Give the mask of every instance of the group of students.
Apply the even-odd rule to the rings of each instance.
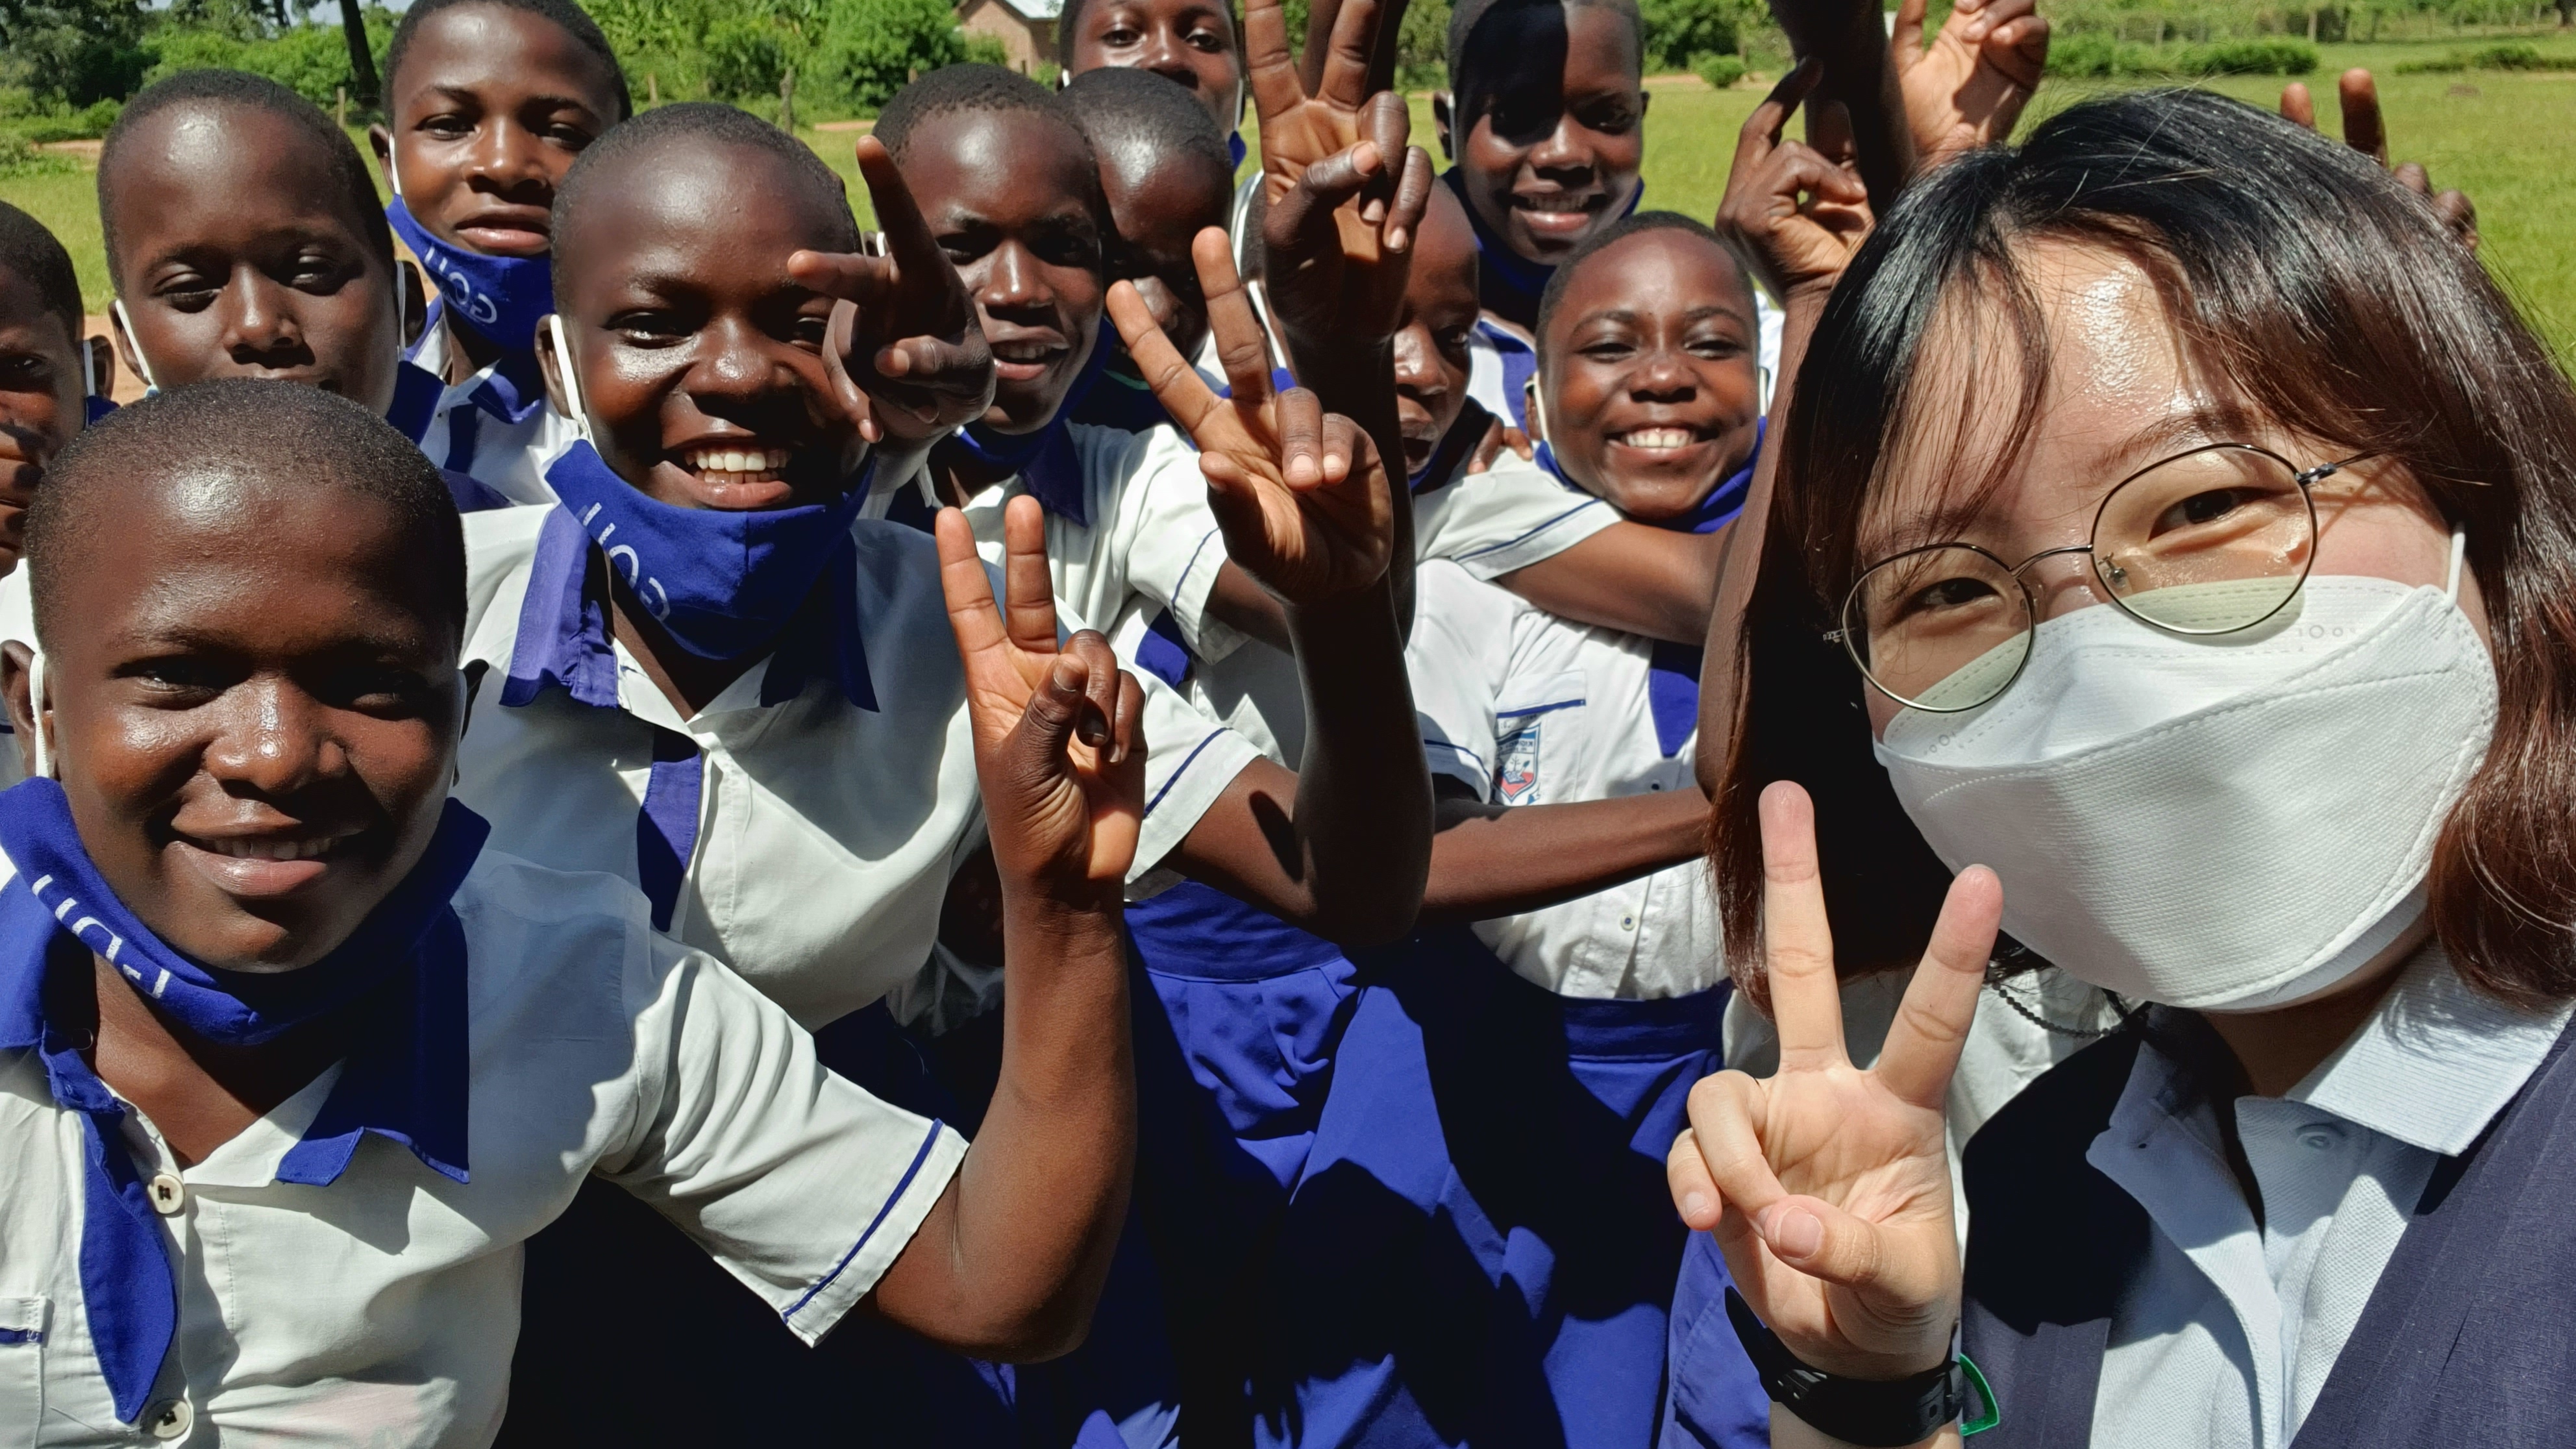
[[[2235,103],[2179,92],[2077,104],[2007,148],[2048,46],[2029,0],[1960,4],[1926,44],[1923,7],[1781,6],[1802,60],[1746,122],[1716,225],[1641,207],[1643,24],[1631,0],[1484,0],[1453,11],[1434,163],[1412,140],[1378,0],[1314,5],[1301,59],[1277,0],[1076,0],[1060,19],[1066,86],[965,64],[911,82],[855,146],[878,231],[802,141],[727,106],[633,107],[613,50],[572,0],[419,0],[392,38],[376,163],[292,92],[238,72],[180,72],[127,104],[98,162],[114,353],[153,393],[119,412],[60,244],[0,206],[0,542],[0,671],[16,745],[0,830],[0,1445],[302,1441],[1316,1445],[2197,1444],[2567,1442],[2565,1318],[2524,1270],[2576,1252],[2554,1215],[2570,963],[2561,694],[2576,661],[2576,396],[2460,243],[2466,204],[2371,156],[2367,79],[2346,78],[2347,148]]]

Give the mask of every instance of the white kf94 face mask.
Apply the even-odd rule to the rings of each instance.
[[[2432,844],[2490,744],[2498,691],[2489,651],[2457,603],[2458,539],[2449,591],[2368,577],[2313,577],[2276,618],[2236,635],[2185,637],[2162,632],[2109,605],[2090,606],[2038,625],[2024,675],[1989,706],[1962,715],[1901,711],[1875,750],[1907,814],[1952,870],[1983,862],[2002,879],[2004,929],[2074,977],[2126,997],[2192,1009],[2251,1010],[2295,1000],[2348,980],[2422,918]]]

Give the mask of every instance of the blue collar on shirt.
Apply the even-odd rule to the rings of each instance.
[[[466,1182],[470,1062],[464,934],[451,903],[489,833],[488,823],[451,800],[421,861],[339,948],[254,996],[248,982],[198,966],[159,940],[97,879],[58,783],[39,776],[0,794],[0,831],[16,871],[0,888],[0,1050],[35,1050],[55,1102],[83,1119],[88,1145],[78,1268],[95,1350],[121,1421],[138,1422],[176,1330],[176,1295],[157,1217],[120,1132],[126,1109],[83,1058],[95,1024],[88,982],[94,950],[170,1008],[175,973],[197,978],[178,1017],[228,1021],[232,1038],[255,1033],[262,1017],[304,1021],[345,1006],[353,1010],[351,1051],[322,1109],[277,1165],[279,1182],[316,1186],[335,1183],[368,1131],[405,1145],[428,1167],[458,1182]]]
[[[1440,178],[1451,187],[1467,216],[1479,242],[1479,290],[1487,308],[1510,317],[1516,312],[1533,318],[1544,289],[1556,270],[1555,265],[1532,261],[1517,254],[1502,237],[1491,231],[1467,197],[1463,167],[1453,166]],[[1642,179],[1619,215],[1621,219],[1635,212],[1642,201]],[[1495,306],[1498,297],[1512,306]]]
[[[609,630],[604,572],[593,573],[596,546],[570,511],[558,503],[541,526],[501,700],[508,707],[525,707],[548,687],[562,687],[577,703],[602,708],[618,707],[617,669]],[[760,703],[769,706],[796,698],[813,676],[829,677],[853,706],[874,712],[878,708],[858,614],[855,548],[839,548],[818,582],[817,589],[781,633],[762,681]]]
[[[541,370],[532,347],[526,350],[505,349],[466,400],[501,422],[514,425],[523,422],[546,403]],[[404,360],[419,366],[419,358],[443,325],[447,303],[443,291],[432,302],[420,338],[404,350]]]
[[[1755,445],[1739,469],[1719,482],[1694,508],[1679,516],[1659,521],[1638,520],[1666,530],[1703,534],[1712,533],[1732,522],[1744,507],[1767,430],[1767,418],[1757,419]],[[1589,496],[1589,491],[1566,473],[1547,442],[1542,440],[1535,447],[1535,462],[1568,489]]]
[[[1019,477],[1028,493],[1037,498],[1046,511],[1087,527],[1087,481],[1067,430],[1108,367],[1115,340],[1105,329],[1096,337],[1088,358],[1047,424],[1027,434],[1002,434],[978,421],[954,432],[935,446],[934,456],[964,454],[989,469],[1004,470]]]
[[[398,362],[394,397],[385,420],[418,446],[424,440],[445,387],[443,379],[408,360]]]

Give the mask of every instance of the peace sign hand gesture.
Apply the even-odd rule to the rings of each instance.
[[[1928,0],[1901,0],[1891,32],[1891,54],[1920,168],[1929,168],[1962,152],[2007,139],[2042,78],[2049,48],[2050,21],[2036,13],[2036,0],[1960,0],[1927,50],[1921,41]]]
[[[1381,0],[1345,0],[1335,16],[1319,85],[1310,97],[1291,59],[1282,0],[1250,0],[1243,19],[1248,71],[1259,123],[1267,213],[1263,221],[1264,278],[1274,314],[1291,345],[1342,346],[1383,342],[1394,334],[1414,235],[1434,183],[1430,158],[1421,148],[1408,146],[1410,120],[1402,95],[1390,90],[1370,91],[1369,69],[1382,12]]]
[[[1842,106],[1811,102],[1823,72],[1820,63],[1808,59],[1786,75],[1744,123],[1715,226],[1751,264],[1762,284],[1787,306],[1803,296],[1821,303],[1874,224]],[[1810,107],[1807,142],[1784,139],[1787,117],[1804,102]]]
[[[1881,1380],[1907,1377],[1946,1362],[1960,1309],[1961,1273],[1945,1144],[1943,1100],[1973,1016],[2000,916],[2001,887],[1993,872],[1974,866],[1957,876],[1874,1069],[1856,1069],[1846,1055],[1809,798],[1785,781],[1766,788],[1759,805],[1766,873],[1764,953],[1780,1046],[1779,1070],[1763,1081],[1732,1070],[1705,1078],[1691,1091],[1690,1129],[1676,1142],[1667,1165],[1670,1188],[1688,1226],[1713,1232],[1740,1293],[1798,1360],[1831,1374]]]
[[[2386,132],[2373,76],[2368,70],[2357,68],[2345,71],[2338,79],[2338,96],[2343,117],[2345,144],[2371,157],[2409,191],[2423,199],[2462,245],[2474,253],[2479,245],[2475,206],[2465,193],[2455,187],[2435,193],[2424,165],[2413,161],[2392,166]],[[2284,87],[2279,108],[2283,118],[2312,131],[2318,130],[2313,99],[2306,84],[2294,81]]]
[[[1041,508],[1033,498],[1014,498],[1005,512],[1007,608],[997,607],[971,528],[956,509],[942,510],[934,523],[949,618],[964,669],[977,768],[994,856],[1003,881],[1070,909],[1115,909],[1139,840],[1144,787],[1143,694],[1137,679],[1121,670],[1105,637],[1087,628],[1060,644]]]
[[[1324,414],[1314,393],[1302,387],[1275,393],[1260,326],[1234,267],[1225,232],[1209,227],[1194,239],[1193,252],[1213,335],[1232,395],[1219,399],[1156,326],[1141,296],[1125,281],[1112,285],[1107,310],[1157,399],[1197,444],[1211,502],[1232,560],[1289,605],[1313,605],[1357,595],[1375,585],[1388,566],[1393,546],[1393,496],[1387,472],[1367,434],[1345,416]]]
[[[836,393],[868,441],[926,444],[981,416],[990,404],[996,380],[991,354],[976,312],[883,143],[870,135],[858,141],[855,155],[883,230],[887,256],[800,251],[789,257],[789,272],[799,283],[836,298],[824,352]]]

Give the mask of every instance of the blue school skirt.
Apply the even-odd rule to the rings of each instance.
[[[1667,1001],[1563,999],[1518,977],[1464,927],[1423,933],[1360,993],[1259,1303],[1264,1337],[1254,1392],[1259,1443],[1280,1446],[1542,1446],[1546,1449],[1631,1449],[1654,1442],[1664,1406],[1669,1313],[1688,1235],[1671,1206],[1663,1170],[1693,1083],[1718,1067],[1726,986]],[[1760,1400],[1749,1362],[1732,1381]]]
[[[527,1243],[522,1316],[507,1415],[495,1449],[533,1449],[604,1443],[682,1446],[823,1442],[952,1449],[1135,1449],[1170,1442],[1169,1365],[1152,1357],[1161,1339],[1160,1297],[1134,1231],[1123,1236],[1090,1340],[1120,1347],[1105,1355],[1086,1347],[1051,1363],[1012,1367],[950,1353],[859,1308],[848,1314],[823,1347],[807,1348],[768,1309],[667,1221],[611,1183],[586,1181],[569,1212]],[[973,1066],[945,1074],[880,1003],[818,1031],[816,1049],[825,1065],[889,1102],[972,1133],[983,1105]]]
[[[1167,1308],[1184,1428],[1192,1445],[1249,1445],[1251,1431],[1246,1387],[1252,1372],[1259,1284],[1291,1188],[1303,1171],[1331,1075],[1333,1056],[1354,1004],[1359,968],[1340,948],[1210,886],[1187,881],[1129,908],[1126,916],[1145,982],[1135,1001],[1139,1113],[1137,1199]]]

